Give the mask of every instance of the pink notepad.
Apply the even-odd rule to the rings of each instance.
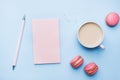
[[[33,20],[32,23],[33,39],[34,56],[34,64],[39,64],[54,63],[60,63],[60,52],[59,37],[59,23],[58,19],[35,19],[37,20]]]

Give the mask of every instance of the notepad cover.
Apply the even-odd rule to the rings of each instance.
[[[59,41],[60,43],[59,38],[59,20],[57,19],[36,19],[32,20],[32,26],[33,38],[33,42],[34,58],[34,64],[39,64],[54,63],[60,63],[60,46]]]

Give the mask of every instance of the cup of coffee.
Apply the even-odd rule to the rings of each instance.
[[[104,33],[102,29],[97,23],[93,22],[88,22],[86,23],[85,23],[81,26],[80,27],[78,31],[78,39],[81,45],[87,48],[94,48],[99,46],[100,47],[103,49],[104,49],[104,45],[103,47],[102,42],[104,37]]]

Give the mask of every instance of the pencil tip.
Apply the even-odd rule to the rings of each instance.
[[[24,14],[23,18],[21,19],[25,20],[26,15]]]
[[[13,71],[15,68],[14,64],[12,67]]]

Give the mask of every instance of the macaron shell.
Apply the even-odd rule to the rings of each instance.
[[[119,21],[119,15],[117,13],[113,12],[112,12],[108,14],[106,18],[106,23],[110,26],[112,27],[113,26],[117,25]]]

